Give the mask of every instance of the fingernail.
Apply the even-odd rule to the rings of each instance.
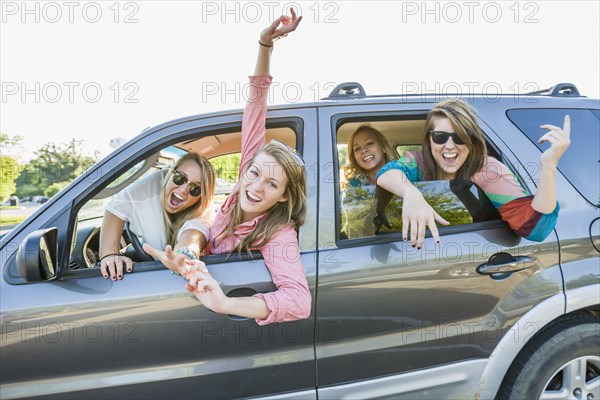
[[[132,272],[132,269],[127,269],[128,274],[129,273]]]
[[[103,275],[103,278],[106,279],[108,278],[108,275]]]
[[[436,244],[439,244],[440,243],[439,239],[437,242],[436,240]]]
[[[422,249],[420,248],[422,247],[417,247],[418,250]]]
[[[118,279],[122,279],[122,275],[120,275],[119,274]]]
[[[115,277],[110,278],[114,281],[115,281],[118,279]]]
[[[412,244],[412,247],[415,248],[417,246],[414,244]]]

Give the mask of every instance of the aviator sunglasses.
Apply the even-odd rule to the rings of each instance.
[[[271,140],[271,142],[270,143],[275,145],[287,151],[287,152],[291,154],[294,160],[298,166],[303,167],[305,164],[303,159],[302,158],[296,151],[286,144],[277,140]]]
[[[443,145],[448,141],[449,137],[452,137],[454,144],[461,145],[465,144],[463,140],[459,136],[456,132],[452,132],[438,131],[430,130],[429,133],[431,137],[433,142],[439,145]]]
[[[181,186],[188,182],[189,182],[188,178],[180,171],[175,170],[172,175],[172,182],[178,186]],[[188,188],[188,192],[191,196],[196,197],[200,196],[201,192],[201,187],[195,184],[190,182]]]

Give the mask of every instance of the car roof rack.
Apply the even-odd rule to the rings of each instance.
[[[321,100],[351,98],[362,98],[367,97],[366,93],[363,87],[360,83],[356,82],[345,82],[336,86],[334,90],[326,97]]]
[[[577,97],[581,96],[577,88],[574,84],[570,83],[560,83],[550,88],[532,92],[525,94],[530,95],[548,95],[554,97]]]

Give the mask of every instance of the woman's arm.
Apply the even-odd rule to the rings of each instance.
[[[533,209],[543,214],[547,214],[553,212],[556,206],[556,172],[558,161],[562,155],[570,145],[570,116],[566,115],[564,119],[564,125],[562,129],[552,125],[542,125],[542,129],[550,129],[547,133],[538,140],[538,143],[546,142],[550,143],[550,148],[543,152],[540,158],[541,170],[536,193],[531,204]]]
[[[189,281],[185,286],[188,291],[192,292],[205,307],[217,313],[235,315],[244,317],[262,319],[267,318],[270,312],[264,300],[254,297],[238,297],[240,298],[229,297],[224,294],[218,282],[211,276],[203,262],[199,261],[192,266],[192,271],[187,274]]]
[[[255,318],[258,324],[263,325],[271,323],[297,320],[306,318],[310,315],[311,303],[312,299],[301,260],[296,231],[290,225],[280,230],[272,240],[260,249],[265,263],[277,288],[274,292],[258,294],[252,297],[229,298],[225,295],[218,284],[212,277],[202,262],[196,262],[188,276],[190,282],[185,288],[190,291],[208,308],[216,312]]]
[[[246,170],[248,162],[252,159],[257,150],[261,148],[264,144],[265,138],[265,124],[267,107],[268,89],[271,83],[272,79],[270,75],[270,63],[273,46],[274,41],[282,37],[295,30],[302,18],[303,17],[297,17],[293,9],[290,9],[293,17],[282,16],[276,20],[267,28],[261,32],[258,45],[259,49],[253,76],[250,79],[250,87],[249,98],[244,111],[242,126],[242,155],[240,165],[240,176]]]
[[[158,250],[147,244],[143,244],[144,251],[156,259],[162,262],[167,268],[180,275],[185,276],[188,271],[186,261],[190,259],[186,253],[190,253],[198,258],[206,246],[207,240],[203,233],[195,229],[186,229],[180,236],[176,244],[174,249],[168,244],[164,251]],[[183,249],[182,253],[177,251]]]
[[[120,250],[120,240],[123,230],[125,222],[113,214],[109,211],[105,211],[100,234],[100,258],[101,256],[100,269],[104,278],[108,278],[109,274],[112,280],[123,279],[123,267],[126,266],[127,272],[131,272],[133,267],[132,260],[119,254]]]
[[[388,191],[398,196],[403,198],[402,217],[402,234],[403,240],[407,240],[410,227],[410,239],[413,247],[421,248],[425,235],[426,227],[429,227],[432,235],[436,242],[440,242],[439,233],[437,229],[436,222],[445,225],[449,225],[449,222],[442,218],[426,201],[421,193],[410,181],[402,170],[398,169],[389,169],[379,176],[377,180],[377,184]]]

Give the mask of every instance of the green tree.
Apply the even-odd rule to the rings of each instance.
[[[53,184],[58,183],[71,182],[88,168],[95,163],[98,157],[98,152],[92,156],[83,156],[83,140],[71,139],[68,143],[59,145],[49,142],[33,153],[36,155],[23,169],[18,184],[18,189],[22,188],[31,191],[32,186],[38,189],[38,194],[42,193]],[[21,195],[20,191],[16,190],[18,194]]]
[[[63,188],[69,184],[71,182],[57,182],[59,183],[54,183],[44,190],[44,195],[49,198],[56,194],[57,193]]]
[[[230,182],[236,182],[241,160],[241,156],[239,152],[234,154],[225,155],[212,158],[210,161],[215,169],[216,177],[224,180]]]
[[[0,203],[6,200],[16,191],[16,181],[20,174],[19,167],[19,160],[22,147],[21,147],[23,139],[21,136],[10,136],[7,134],[2,133],[0,136]]]

